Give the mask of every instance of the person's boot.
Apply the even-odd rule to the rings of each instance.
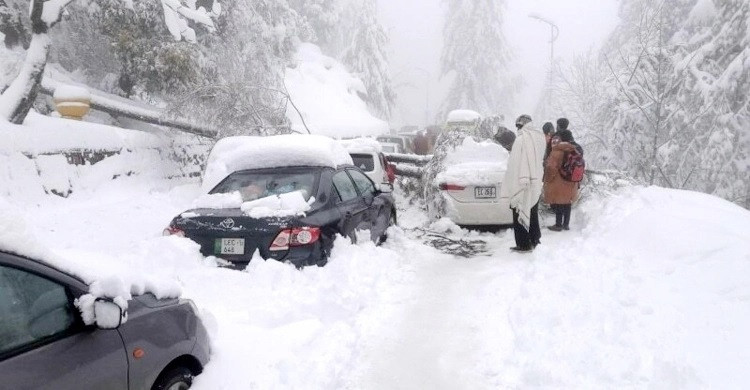
[[[548,226],[548,229],[552,231],[559,232],[563,230],[564,228],[562,226],[556,225],[551,225],[553,226]]]
[[[570,227],[568,226],[563,226],[562,229],[566,231],[569,231],[570,229]]]
[[[513,247],[512,246],[511,251],[522,253],[528,253],[533,251],[533,248],[529,247],[530,248],[517,247]]]

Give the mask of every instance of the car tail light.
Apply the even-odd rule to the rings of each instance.
[[[467,187],[458,185],[442,183],[439,186],[440,190],[447,191],[461,191],[465,189]]]
[[[396,176],[396,168],[394,164],[388,162],[387,166],[386,171],[390,184],[393,184],[395,180]]]
[[[268,250],[275,251],[283,251],[287,250],[291,247],[298,247],[312,244],[318,241],[320,237],[320,229],[315,227],[304,227],[300,228],[295,228],[282,230],[276,237]]]
[[[183,230],[173,226],[170,226],[163,230],[163,236],[171,236],[173,235],[181,237],[185,237],[185,233]]]

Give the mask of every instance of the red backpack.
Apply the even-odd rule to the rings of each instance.
[[[576,150],[572,152],[566,152],[563,158],[563,162],[559,170],[560,175],[564,180],[572,182],[581,182],[585,173],[585,162],[581,153]]]

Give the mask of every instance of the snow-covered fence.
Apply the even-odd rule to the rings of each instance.
[[[423,171],[423,167],[432,159],[432,155],[401,154],[399,153],[384,153],[389,162],[394,164],[396,175],[401,176],[419,179],[422,177]]]
[[[414,165],[419,166],[424,166],[432,159],[432,155],[400,154],[402,153],[384,153],[389,162],[398,163],[405,163]]]

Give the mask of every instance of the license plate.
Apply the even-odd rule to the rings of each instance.
[[[215,244],[214,251],[216,254],[229,255],[244,255],[245,249],[245,239],[229,238],[224,238],[222,239],[216,239]]]
[[[492,199],[497,197],[496,191],[496,187],[475,187],[475,198],[480,199]]]

